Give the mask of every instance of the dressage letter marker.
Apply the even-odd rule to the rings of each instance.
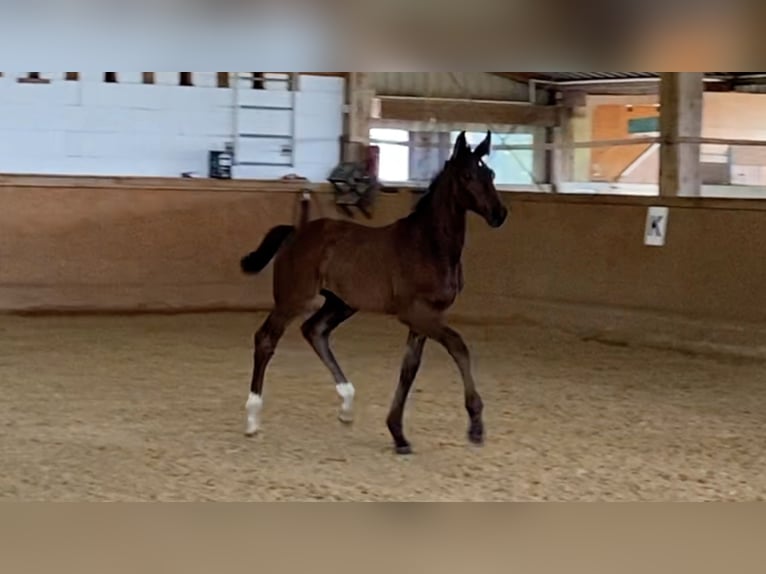
[[[645,231],[645,237],[644,242],[646,246],[661,247],[665,246],[669,211],[668,207],[649,207],[647,217]]]

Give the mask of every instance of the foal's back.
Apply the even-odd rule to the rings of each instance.
[[[319,219],[310,222],[300,230],[279,254],[275,262],[275,299],[277,304],[298,305],[313,298],[322,290],[330,291],[355,310],[394,313],[400,279],[406,272],[406,250],[402,249],[402,235],[407,230],[398,222],[382,227],[370,227],[352,222],[327,219]]]

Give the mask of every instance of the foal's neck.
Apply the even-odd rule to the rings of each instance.
[[[448,180],[435,183],[428,199],[428,205],[422,211],[419,218],[418,225],[428,236],[428,242],[437,253],[448,258],[451,264],[457,265],[460,261],[465,241],[466,225],[466,210],[455,201],[456,191],[452,188],[455,184]]]

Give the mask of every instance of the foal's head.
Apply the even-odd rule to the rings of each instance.
[[[489,155],[491,150],[491,135],[488,131],[486,138],[473,151],[467,143],[465,132],[461,132],[456,142],[452,157],[447,163],[447,169],[456,181],[455,191],[458,204],[465,209],[476,213],[485,219],[492,228],[499,228],[505,221],[509,211],[503,204],[494,184],[495,175],[492,169],[484,163],[483,158]]]

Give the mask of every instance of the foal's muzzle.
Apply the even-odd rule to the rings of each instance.
[[[498,228],[502,226],[506,220],[508,216],[508,210],[505,206],[501,206],[493,211],[488,220],[488,224],[493,228]]]

